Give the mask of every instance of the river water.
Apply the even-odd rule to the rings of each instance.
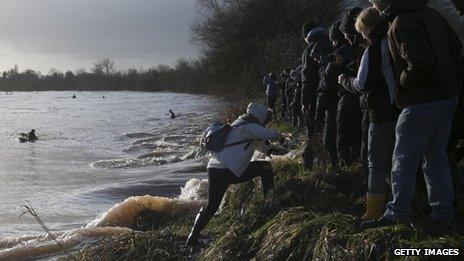
[[[203,161],[194,155],[198,135],[215,116],[221,101],[207,96],[168,93],[124,92],[15,92],[10,95],[0,94],[0,251],[2,240],[28,235],[39,235],[44,233],[41,227],[28,215],[20,216],[24,209],[23,204],[30,204],[53,232],[67,231],[85,226],[116,204],[131,196],[148,195],[174,197],[180,194],[180,186],[193,177],[203,177]],[[35,128],[39,140],[34,143],[18,143],[18,133],[28,131]],[[169,108],[177,114],[176,120],[169,120]]]

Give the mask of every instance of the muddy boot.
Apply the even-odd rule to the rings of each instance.
[[[206,216],[203,208],[202,207],[196,217],[194,225],[187,239],[186,244],[189,246],[197,245],[198,243],[198,236],[199,238],[201,232],[207,224],[209,220]]]
[[[369,194],[368,192],[366,199],[366,210],[365,214],[361,217],[364,220],[376,220],[380,218],[383,215],[388,194]]]

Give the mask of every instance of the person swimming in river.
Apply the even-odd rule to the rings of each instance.
[[[265,106],[260,104],[252,103],[248,105],[246,114],[239,117],[236,121],[231,124],[232,128],[224,140],[225,145],[221,150],[214,152],[207,166],[208,184],[208,200],[207,207],[200,209],[188,238],[186,244],[190,246],[197,244],[200,233],[206,226],[217,211],[224,195],[230,185],[247,182],[257,177],[261,179],[263,194],[265,195],[274,187],[274,174],[272,166],[270,162],[262,160],[252,161],[253,153],[257,150],[267,153],[268,148],[264,145],[264,141],[270,140],[279,141],[283,144],[284,139],[278,131],[272,129],[266,128],[266,124],[272,119],[272,111]]]
[[[170,115],[170,119],[175,119],[176,117],[176,116],[172,110],[169,110]]]

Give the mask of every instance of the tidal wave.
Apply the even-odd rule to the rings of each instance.
[[[66,251],[70,251],[82,248],[86,244],[105,238],[127,234],[131,234],[140,229],[140,220],[143,219],[143,222],[150,222],[152,228],[162,226],[163,223],[187,215],[193,216],[198,212],[200,208],[206,206],[207,188],[207,180],[191,179],[181,188],[182,194],[176,199],[162,197],[144,196],[131,197],[122,202],[117,204],[84,227],[70,231],[57,233],[53,235],[56,240],[49,235],[38,235],[0,240],[0,260],[22,260],[53,257],[53,256],[62,255]]]

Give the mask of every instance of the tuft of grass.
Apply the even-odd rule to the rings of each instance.
[[[22,213],[21,213],[20,217],[26,214],[30,214],[37,222],[47,234],[60,248],[65,255],[70,259],[74,261],[78,259],[63,246],[63,245],[56,237],[40,217],[33,207],[32,207],[30,203],[28,201],[28,204],[24,205],[20,205],[26,210]]]

